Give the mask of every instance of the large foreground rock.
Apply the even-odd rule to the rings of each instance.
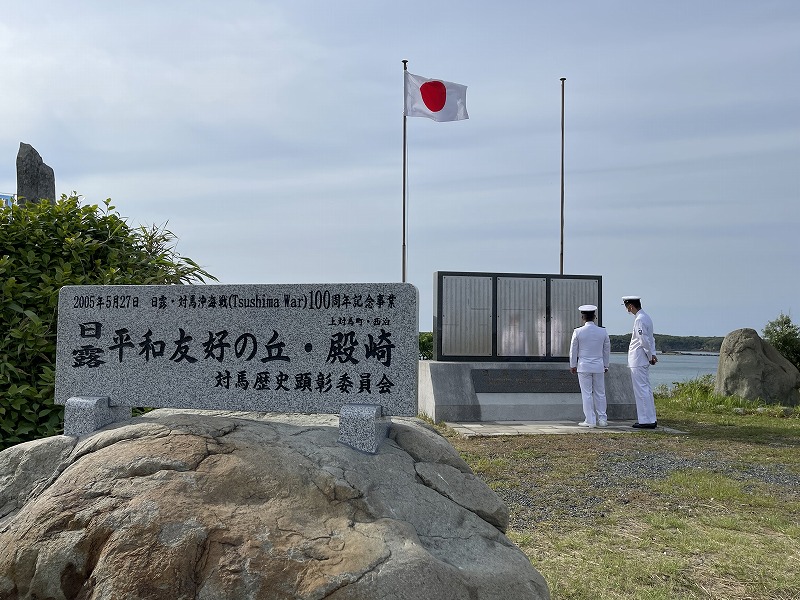
[[[292,598],[340,600],[381,599],[549,599],[546,583],[521,551],[502,532],[508,522],[508,509],[469,469],[445,439],[413,419],[394,419],[391,436],[376,455],[366,455],[337,443],[336,416],[299,416],[162,409],[80,439],[58,436],[18,445],[0,453],[0,599],[277,599]]]
[[[767,403],[786,405],[796,405],[800,400],[800,371],[773,347],[762,339],[754,329],[745,328],[733,331],[726,336],[721,346],[719,363],[715,386],[715,394],[727,396],[738,396],[752,400],[760,399]]]

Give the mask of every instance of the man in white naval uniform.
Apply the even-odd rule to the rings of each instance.
[[[597,309],[595,305],[583,305],[578,308],[584,322],[583,326],[574,330],[570,346],[570,365],[572,373],[577,373],[581,392],[585,420],[578,425],[585,427],[607,427],[607,402],[605,394],[605,385],[604,374],[608,371],[610,355],[610,338],[605,329],[596,325],[594,321]]]
[[[622,299],[627,311],[635,316],[632,334],[628,354],[628,365],[630,369],[634,394],[637,410],[638,421],[633,424],[633,428],[655,429],[657,425],[656,413],[652,388],[649,378],[649,367],[657,362],[652,319],[641,309],[641,298],[637,296],[624,296]]]

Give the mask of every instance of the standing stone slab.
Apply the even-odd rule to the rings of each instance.
[[[352,403],[380,405],[384,415],[411,416],[417,415],[418,293],[414,286],[405,283],[163,286],[66,286],[59,295],[55,401],[63,405],[72,397],[109,397],[109,406],[140,406],[274,412],[339,413],[343,405]]]
[[[40,155],[31,145],[21,142],[16,161],[17,173],[17,202],[21,205],[26,202],[37,203],[43,199],[54,203],[56,199],[55,190],[55,179],[54,170],[44,162]]]

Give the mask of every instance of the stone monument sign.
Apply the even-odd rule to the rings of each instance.
[[[59,297],[55,394],[57,403],[69,405],[69,399],[108,398],[108,408],[141,406],[273,412],[338,413],[348,404],[378,406],[382,415],[415,416],[417,412],[418,294],[414,285],[395,283],[155,286],[68,286],[61,289]],[[112,421],[126,417],[119,413],[105,420]]]

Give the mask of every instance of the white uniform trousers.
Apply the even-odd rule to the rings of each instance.
[[[656,412],[653,393],[649,378],[649,365],[630,368],[632,383],[636,404],[638,422],[642,424],[651,424],[656,422]]]
[[[605,392],[605,382],[604,373],[597,373],[577,372],[581,392],[585,419],[588,424],[596,425],[598,420],[607,421],[607,402]]]

